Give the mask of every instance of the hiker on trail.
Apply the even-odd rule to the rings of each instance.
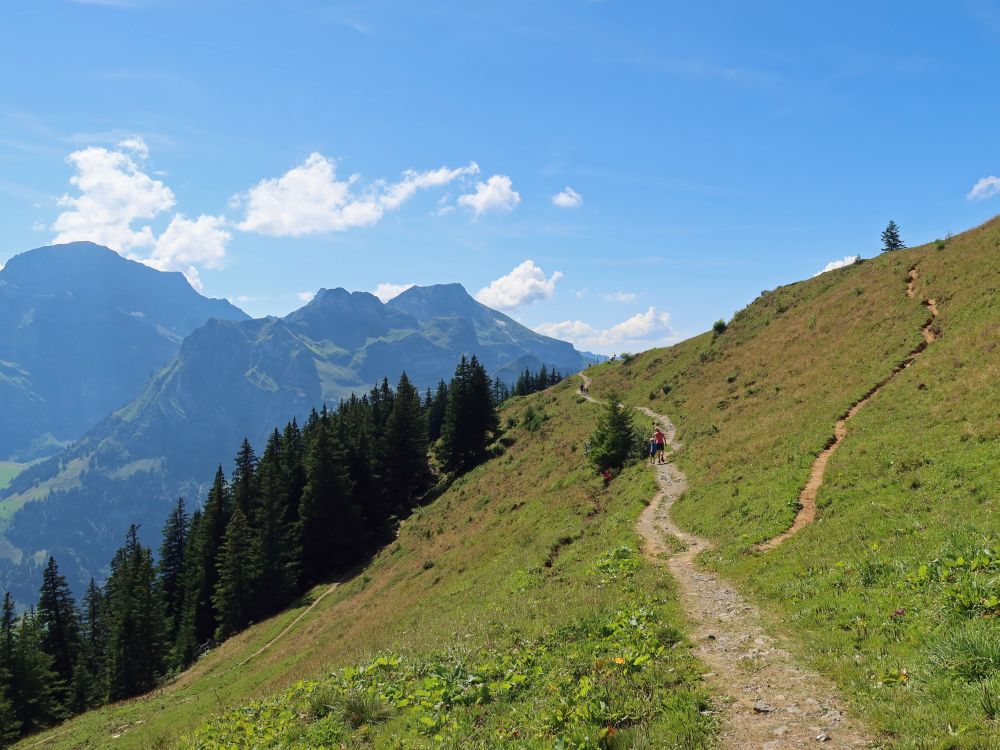
[[[605,488],[608,487],[613,477],[613,475],[610,468],[606,468],[602,474],[603,479]]]
[[[654,436],[649,439],[648,447],[649,463],[651,464],[655,462],[657,451],[657,446],[655,436]]]
[[[654,424],[655,431],[653,437],[656,447],[656,453],[658,457],[657,463],[661,464],[665,463],[665,435],[659,427]]]

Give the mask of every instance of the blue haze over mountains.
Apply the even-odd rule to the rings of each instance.
[[[130,523],[140,523],[144,542],[156,545],[166,513],[179,495],[199,506],[218,464],[228,471],[244,435],[260,450],[270,430],[317,407],[366,391],[385,376],[394,384],[404,369],[421,390],[451,376],[460,356],[476,354],[490,372],[512,382],[523,368],[555,367],[567,374],[583,369],[593,359],[567,343],[543,336],[474,300],[459,283],[411,288],[386,304],[370,293],[321,289],[310,303],[283,318],[251,319],[228,302],[200,297],[180,274],[161,273],[88,242],[29,251],[12,259],[0,275],[0,407],[4,416],[1,458],[41,456],[63,440],[74,443],[21,473],[0,495],[0,502],[23,505],[0,533],[0,584],[23,602],[34,600],[45,555],[53,554],[78,595],[93,574],[99,581]]]

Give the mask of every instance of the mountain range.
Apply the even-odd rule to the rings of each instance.
[[[459,283],[412,288],[385,304],[371,293],[322,288],[310,303],[284,317],[249,319],[233,306],[200,297],[179,274],[166,275],[142,266],[142,273],[170,277],[173,285],[183,284],[205,309],[212,305],[224,313],[195,328],[196,316],[188,316],[194,329],[183,340],[162,322],[154,330],[178,348],[175,353],[158,349],[159,361],[147,351],[140,367],[156,370],[143,386],[139,381],[131,394],[91,420],[92,428],[61,452],[21,472],[0,495],[0,506],[16,512],[0,536],[0,585],[16,593],[34,590],[39,567],[50,554],[56,557],[75,590],[82,590],[90,576],[100,578],[129,524],[138,522],[157,535],[170,505],[181,495],[197,506],[218,464],[227,469],[244,436],[260,449],[269,431],[293,417],[302,419],[314,408],[369,389],[386,377],[392,384],[404,370],[421,390],[451,376],[459,357],[476,355],[488,370],[511,382],[522,369],[544,366],[572,374],[594,361],[568,344],[539,334],[474,300]],[[79,244],[60,248],[45,248],[18,256],[7,267],[34,264],[41,276],[47,263],[67,255],[83,270],[62,275],[60,284],[68,315],[81,291],[74,283],[79,279],[88,286],[97,284],[104,264],[111,276],[132,263],[98,246]],[[146,308],[119,300],[111,290],[102,295],[106,307],[128,312],[116,316],[105,310],[109,326],[131,327],[136,319],[145,326],[164,305],[154,301],[157,291],[146,288]],[[55,381],[73,382],[74,370],[67,367]],[[25,406],[17,422],[32,422],[32,411]],[[117,361],[130,361],[130,353],[116,352]],[[37,349],[45,351],[45,337],[39,337]]]
[[[235,321],[248,320],[249,316],[225,300],[207,299],[196,292],[180,273],[163,273],[94,244],[82,242],[41,248],[12,257],[0,271],[0,414],[4,415],[0,439],[0,459],[29,460],[51,455],[80,436],[109,413],[131,401],[154,372],[179,351],[183,338],[212,318]]]

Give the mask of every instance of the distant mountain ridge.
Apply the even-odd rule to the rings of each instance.
[[[12,257],[0,271],[0,414],[4,415],[0,439],[0,458],[30,459],[53,454],[61,446],[78,438],[110,412],[129,402],[154,372],[179,351],[182,339],[210,319],[249,320],[249,316],[225,300],[208,299],[197,293],[180,273],[163,273],[93,243],[81,242],[39,248]]]
[[[386,304],[370,293],[322,288],[310,303],[284,317],[237,321],[211,319],[184,340],[177,355],[153,376],[134,400],[104,419],[65,452],[22,473],[0,497],[22,506],[0,539],[0,584],[16,592],[23,582],[36,587],[37,561],[53,553],[76,590],[82,589],[91,574],[99,577],[130,523],[140,523],[157,533],[171,503],[180,495],[197,504],[201,501],[218,463],[227,469],[244,435],[259,449],[270,430],[293,417],[304,418],[311,409],[369,389],[385,376],[394,384],[403,370],[421,390],[451,376],[460,357],[475,355],[493,374],[531,362],[572,374],[592,362],[569,344],[539,334],[474,300],[459,283],[411,288]]]

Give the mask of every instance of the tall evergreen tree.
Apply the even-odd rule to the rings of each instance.
[[[283,606],[289,599],[297,584],[298,574],[297,539],[294,533],[294,524],[289,522],[287,515],[288,495],[288,482],[285,474],[284,441],[278,430],[274,430],[258,466],[258,496],[254,511],[254,522],[252,528],[252,545],[245,550],[246,564],[255,571],[257,577],[250,579],[255,595],[256,605],[250,613],[251,617],[261,617]]]
[[[433,443],[441,437],[442,428],[447,408],[448,396],[449,389],[447,384],[444,380],[440,380],[434,395],[432,404],[427,413],[428,429],[428,435],[429,441]]]
[[[883,247],[883,252],[905,249],[906,247],[901,238],[899,228],[895,222],[890,220],[887,226],[881,236]]]
[[[176,639],[183,612],[184,580],[184,557],[188,544],[190,519],[186,510],[184,500],[180,498],[168,518],[164,527],[157,568],[158,582],[164,609],[165,623],[165,637],[168,643],[173,643]]]
[[[151,550],[142,546],[138,540],[137,527],[133,525],[129,529],[124,546],[118,550],[111,563],[111,571],[106,584],[108,617],[108,671],[109,699],[116,700],[130,697],[149,690],[154,686],[163,664],[163,612],[156,585],[155,567]]]
[[[218,579],[217,559],[232,512],[232,503],[228,486],[220,465],[197,525],[197,534],[192,533],[192,564],[185,582],[184,603],[184,615],[178,638],[178,651],[187,659],[191,658],[203,644],[213,640],[216,628],[216,615],[212,599]]]
[[[427,488],[430,475],[427,457],[427,423],[421,407],[419,394],[404,371],[400,376],[391,413],[387,423],[387,442],[391,447],[391,455],[385,465],[386,484],[391,506],[399,510],[409,508],[414,500]]]
[[[213,604],[217,613],[216,639],[222,640],[243,629],[250,622],[254,599],[253,583],[258,575],[253,536],[242,511],[238,506],[234,511],[227,527],[218,563],[218,579],[213,596]]]
[[[74,677],[75,709],[81,711],[100,704],[106,697],[107,688],[106,681],[107,615],[103,593],[92,577],[83,600],[81,623],[81,654]]]
[[[307,484],[303,493],[300,518],[300,537],[302,545],[302,570],[304,582],[314,583],[326,577],[336,566],[354,558],[361,547],[364,522],[361,510],[352,500],[352,485],[344,464],[343,449],[328,419],[321,420],[311,440],[306,455]]]
[[[57,693],[57,687],[61,681],[53,667],[52,657],[41,648],[42,633],[33,607],[21,616],[14,641],[11,674],[11,701],[17,721],[21,723],[21,730],[26,733],[42,728],[63,719],[66,713]]]
[[[9,593],[5,593],[2,610],[0,614],[0,748],[10,745],[20,736],[21,723],[13,701],[13,693],[16,688],[13,682],[13,676],[15,645],[15,630],[16,620],[13,600]]]
[[[620,394],[613,392],[607,395],[604,412],[589,441],[588,456],[590,460],[598,470],[611,469],[619,470],[630,461],[638,457],[645,448],[645,441],[632,415],[632,410],[623,405]]]
[[[43,575],[36,621],[40,634],[40,646],[52,659],[53,667],[59,679],[57,689],[64,704],[69,702],[67,690],[72,683],[75,665],[80,649],[80,628],[79,617],[73,597],[64,576],[60,575],[54,558],[50,556]]]
[[[244,438],[240,449],[234,461],[235,467],[232,475],[231,488],[231,493],[233,505],[240,508],[248,522],[252,519],[252,507],[257,494],[256,470],[258,463],[258,459],[248,439]]]

